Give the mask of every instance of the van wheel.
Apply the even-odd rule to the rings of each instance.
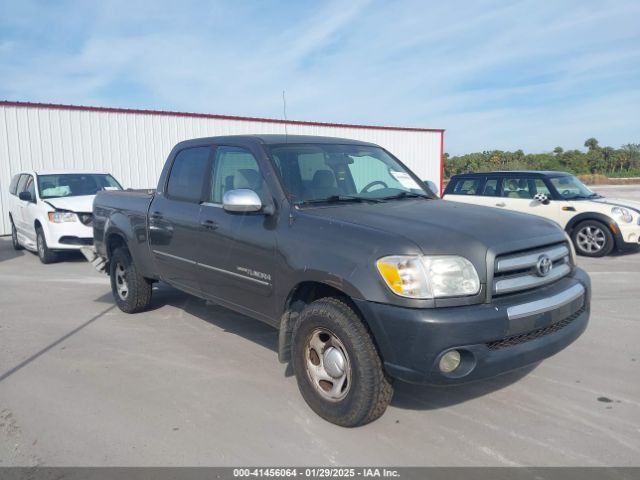
[[[150,303],[152,294],[152,284],[140,274],[135,265],[128,250],[124,248],[118,248],[114,252],[110,261],[110,276],[112,293],[118,307],[125,313],[136,313],[142,311],[147,308]]]
[[[312,302],[302,311],[293,331],[292,342],[292,363],[300,392],[311,409],[327,421],[345,427],[361,426],[379,418],[385,411],[393,395],[393,387],[385,375],[380,357],[370,335],[358,315],[344,302],[336,298],[324,298]]]
[[[592,220],[588,220],[582,222],[575,227],[571,235],[577,253],[584,256],[591,257],[601,257],[609,254],[612,250],[614,246],[614,239],[612,234],[606,225],[598,221]]]
[[[16,228],[12,220],[11,224],[12,234],[12,243],[14,250],[18,251],[23,249],[23,248],[20,244],[18,238]]]
[[[56,262],[58,258],[57,253],[49,249],[47,245],[45,236],[43,231],[41,227],[38,227],[36,231],[36,239],[37,253],[40,260],[42,264],[48,264]]]

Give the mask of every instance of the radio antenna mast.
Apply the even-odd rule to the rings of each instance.
[[[286,97],[285,90],[282,91],[283,109],[283,113],[285,124],[284,122],[285,134],[285,139],[288,144],[288,124],[286,106]]]

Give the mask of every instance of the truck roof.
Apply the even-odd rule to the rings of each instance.
[[[317,136],[309,135],[295,135],[273,134],[254,134],[250,135],[242,135],[220,136],[199,138],[185,141],[179,143],[200,143],[208,141],[213,143],[218,142],[230,141],[237,142],[258,142],[266,145],[287,144],[311,144],[315,143],[334,144],[350,144],[355,145],[378,146],[372,143],[357,140],[334,137]]]

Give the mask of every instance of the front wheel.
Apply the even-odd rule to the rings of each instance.
[[[575,227],[572,233],[572,239],[577,253],[584,256],[591,257],[601,257],[610,253],[614,246],[614,239],[612,234],[606,225],[598,221],[592,220],[588,220],[582,222]]]
[[[140,274],[133,261],[128,250],[124,248],[117,248],[113,254],[110,261],[110,276],[112,293],[118,307],[125,313],[136,313],[142,311],[147,308],[150,303],[152,294],[152,284]]]
[[[332,423],[346,427],[356,427],[373,421],[383,414],[392,398],[393,389],[383,370],[381,360],[371,337],[358,315],[344,302],[335,298],[323,298],[310,304],[302,311],[293,332],[292,345],[292,362],[300,392],[307,403],[319,416]]]
[[[46,238],[42,229],[43,228],[38,228],[36,232],[36,239],[37,253],[41,263],[46,264],[54,263],[58,258],[56,253],[47,247]]]

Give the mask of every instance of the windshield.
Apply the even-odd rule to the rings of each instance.
[[[326,201],[378,201],[384,199],[424,196],[431,198],[433,194],[424,190],[416,176],[381,148],[357,145],[315,144],[285,144],[270,147],[271,157],[280,175],[284,187],[292,203],[297,204],[316,203]]]
[[[98,191],[105,190],[122,190],[121,186],[111,175],[105,174],[50,174],[50,175],[38,175],[38,186],[41,199],[89,195],[95,195]]]
[[[565,175],[567,176],[551,177],[550,180],[560,196],[564,199],[582,198],[586,198],[598,196],[582,183],[579,179],[572,175]]]

